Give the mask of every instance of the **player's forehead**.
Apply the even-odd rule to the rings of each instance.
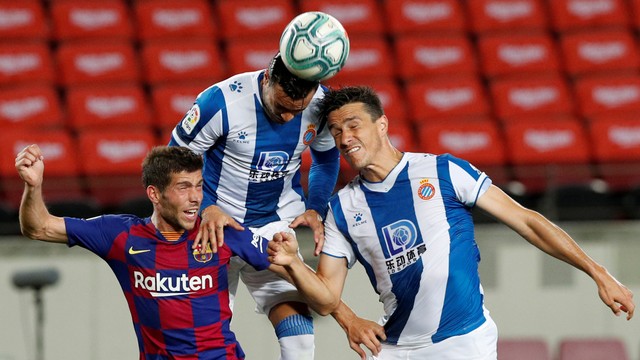
[[[308,106],[314,94],[313,92],[309,92],[303,99],[294,99],[287,95],[283,87],[279,84],[275,84],[273,87],[273,99],[274,105],[283,109],[288,110],[294,112],[298,111],[303,110]]]
[[[170,176],[171,178],[170,185],[176,185],[182,184],[195,185],[201,183],[203,180],[202,171],[200,170],[191,172],[185,171],[175,172],[171,172]]]
[[[329,127],[339,126],[347,122],[356,121],[371,120],[370,114],[366,111],[363,103],[358,102],[354,103],[349,103],[342,106],[334,110],[329,113],[327,119]]]

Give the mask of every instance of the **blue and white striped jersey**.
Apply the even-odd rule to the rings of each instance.
[[[325,225],[326,241],[322,252],[329,256],[346,258],[350,268],[357,260],[364,266],[370,280],[384,306],[385,315],[383,319],[388,344],[408,345],[436,343],[452,336],[466,334],[480,326],[486,320],[483,302],[483,294],[478,273],[479,253],[475,240],[471,208],[492,183],[490,179],[467,162],[447,154],[440,155],[405,153],[401,161],[383,182],[371,183],[359,177],[337,193],[330,201],[330,208]]]
[[[324,94],[323,88],[319,87],[310,105],[292,120],[284,124],[277,124],[269,120],[262,107],[260,82],[264,76],[264,70],[237,75],[213,85],[199,94],[193,106],[172,132],[171,145],[187,146],[196,152],[204,155],[204,197],[202,208],[215,204],[244,225],[257,227],[279,220],[292,220],[306,210],[304,193],[300,183],[301,154],[309,146],[318,151],[335,150],[335,143],[329,132],[315,115],[315,104]],[[336,156],[336,164],[340,159]],[[321,206],[326,204],[326,199]]]

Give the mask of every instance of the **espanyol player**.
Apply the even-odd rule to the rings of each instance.
[[[401,152],[392,146],[387,136],[389,124],[377,95],[367,87],[346,87],[326,94],[320,106],[321,118],[325,119],[338,147],[350,166],[360,174],[331,199],[326,222],[326,239],[315,275],[296,257],[297,245],[294,238],[284,239],[275,238],[269,244],[270,260],[285,267],[311,306],[321,314],[331,313],[339,302],[348,270],[357,260],[364,266],[384,308],[383,324],[387,339],[381,342],[373,340],[381,351],[374,353],[374,359],[466,359],[475,360],[496,359],[497,329],[484,305],[483,293],[478,274],[479,250],[475,241],[471,208],[477,206],[507,225],[539,249],[585,272],[595,281],[602,301],[617,315],[624,311],[630,320],[635,308],[631,292],[584,252],[569,235],[538,213],[520,206],[491,182],[487,175],[465,161],[452,156]]]
[[[143,163],[142,178],[149,199],[153,204],[153,214],[148,218],[141,218],[131,215],[105,215],[90,219],[62,218],[49,214],[42,197],[44,160],[38,145],[30,145],[16,156],[16,169],[26,184],[20,208],[20,222],[22,233],[29,238],[83,247],[104,259],[116,275],[129,306],[138,342],[141,360],[162,359],[223,360],[244,359],[244,354],[230,328],[231,314],[227,289],[227,270],[231,257],[236,255],[258,270],[270,268],[266,253],[267,240],[246,230],[225,229],[227,240],[214,254],[210,248],[200,252],[192,249],[200,221],[197,213],[202,200],[202,157],[183,147],[156,147],[150,151]]]
[[[270,63],[267,69],[235,75],[208,88],[198,95],[193,106],[173,130],[170,145],[185,146],[204,156],[204,198],[202,206],[202,222],[194,245],[210,243],[214,252],[224,241],[223,227],[242,229],[240,222],[258,234],[269,239],[278,231],[291,231],[301,225],[311,227],[316,245],[315,254],[318,255],[324,241],[323,219],[328,200],[336,184],[339,168],[339,154],[334,142],[324,123],[318,119],[315,107],[326,89],[316,81],[309,81],[291,75],[278,53]],[[299,296],[294,286],[268,271],[257,271],[235,256],[232,260],[229,275],[229,286],[232,304],[240,276],[257,304],[256,310],[267,315],[275,329],[281,349],[281,360],[312,360],[314,351],[313,324],[308,307]],[[302,154],[309,146],[313,160],[309,176],[307,198],[300,183]]]

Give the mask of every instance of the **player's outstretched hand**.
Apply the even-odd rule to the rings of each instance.
[[[15,166],[20,177],[30,186],[37,186],[41,185],[43,181],[44,163],[43,161],[44,157],[38,145],[33,144],[24,148],[21,152],[17,154],[15,161]]]
[[[274,235],[273,239],[269,242],[267,252],[269,256],[268,258],[270,262],[276,265],[287,266],[291,265],[296,259],[299,259],[298,254],[298,242],[293,234],[285,232],[279,232]]]
[[[314,253],[315,257],[319,255],[324,243],[324,227],[322,219],[318,212],[312,209],[309,209],[299,216],[295,218],[293,222],[290,225],[291,228],[295,228],[301,225],[309,227],[313,231],[314,235],[315,248]]]
[[[383,327],[377,323],[369,320],[358,317],[356,317],[348,323],[345,329],[350,347],[359,354],[362,360],[366,360],[366,352],[360,347],[363,345],[370,350],[373,355],[376,357],[381,350],[381,341],[387,340]]]
[[[194,250],[199,248],[202,253],[206,250],[207,244],[209,244],[213,253],[217,252],[218,247],[224,246],[224,226],[230,226],[237,230],[244,230],[244,228],[236,221],[217,206],[213,205],[210,205],[202,211],[201,217],[202,217],[199,231],[195,239],[192,247]]]
[[[613,312],[616,316],[620,316],[622,312],[627,313],[626,319],[630,320],[633,316],[635,308],[635,304],[633,300],[633,293],[625,286],[617,280],[605,270],[602,280],[595,279],[598,286],[598,291],[601,299]]]

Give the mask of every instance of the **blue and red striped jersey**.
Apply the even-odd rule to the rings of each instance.
[[[191,249],[199,227],[199,219],[193,230],[186,232],[176,241],[167,241],[150,219],[127,215],[105,215],[90,219],[65,218],[69,247],[79,245],[98,255],[107,262],[116,276],[128,303],[137,337],[141,360],[178,359],[220,360],[243,359],[245,355],[230,328],[232,313],[229,306],[227,271],[231,256],[237,255],[258,270],[266,269],[269,265],[266,252],[267,240],[255,235],[250,230],[240,231],[225,227],[225,244],[214,254],[209,248],[203,253]]]

